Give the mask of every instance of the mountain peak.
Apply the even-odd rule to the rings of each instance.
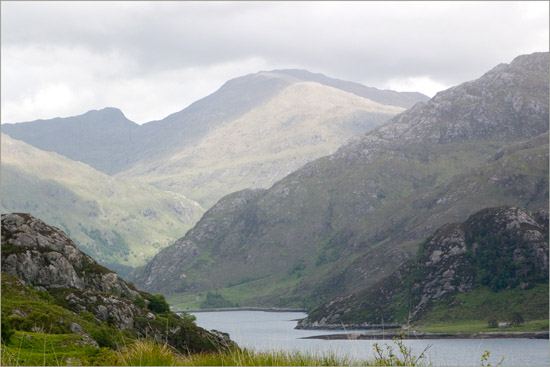
[[[302,69],[279,69],[268,72],[260,72],[265,74],[278,75],[283,77],[290,81],[296,82],[301,81],[306,81],[315,82],[327,86],[333,87],[382,104],[406,108],[410,108],[416,103],[429,100],[430,98],[418,92],[398,92],[390,90],[383,90],[353,82],[332,78],[320,73],[315,73]]]
[[[123,112],[119,109],[114,107],[106,107],[101,109],[95,110],[91,110],[83,114],[83,116],[90,115],[96,115],[108,117],[113,118],[121,117],[122,118],[127,119]]]

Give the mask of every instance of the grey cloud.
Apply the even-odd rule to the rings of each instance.
[[[344,79],[382,86],[391,78],[426,76],[445,85],[451,85],[475,78],[497,63],[508,62],[518,54],[548,50],[548,3],[528,4],[517,2],[205,2],[2,2],[2,47],[75,47],[87,49],[90,53],[107,54],[116,52],[133,61],[135,67],[126,73],[138,76],[185,68],[206,67],[255,58],[266,60],[266,65],[274,68],[299,67]]]

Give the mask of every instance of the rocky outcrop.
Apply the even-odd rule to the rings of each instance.
[[[471,216],[463,223],[445,225],[421,244],[416,260],[405,264],[387,278],[362,293],[340,297],[313,310],[307,318],[299,323],[300,328],[317,328],[351,323],[365,326],[374,324],[411,321],[418,320],[434,303],[454,294],[466,292],[478,286],[488,286],[495,290],[510,288],[526,289],[540,283],[548,283],[548,212],[544,210],[532,213],[516,207],[500,207],[483,210]]]
[[[1,251],[2,271],[17,277],[23,282],[31,285],[36,289],[49,292],[58,304],[74,312],[86,311],[92,313],[97,322],[112,325],[142,337],[153,338],[170,344],[183,352],[194,351],[206,351],[227,348],[233,345],[226,335],[206,331],[163,309],[157,311],[151,304],[160,298],[138,290],[132,285],[125,282],[114,272],[98,264],[89,256],[77,249],[73,241],[60,230],[24,213],[2,214]],[[156,312],[161,312],[163,320],[169,320],[171,327],[167,328],[168,322],[160,321]],[[78,325],[71,325],[70,330],[76,333],[80,333]]]
[[[99,265],[89,256],[77,249],[73,241],[57,228],[48,225],[27,214],[14,213],[2,215],[2,270],[16,276],[38,288],[46,289],[57,288],[73,288],[79,290],[119,294],[125,294],[134,300],[140,294],[133,289],[115,273]]]

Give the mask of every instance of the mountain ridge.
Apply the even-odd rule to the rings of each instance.
[[[382,110],[370,109],[376,106],[376,100],[396,100],[397,105],[407,105],[419,100],[425,100],[426,96],[379,90],[302,71],[301,77],[288,75],[293,72],[283,70],[251,74],[228,81],[215,92],[160,120],[137,125],[108,109],[100,111],[104,122],[102,131],[78,122],[91,116],[92,112],[71,118],[3,125],[3,132],[17,139],[25,141],[44,150],[57,152],[71,159],[84,162],[107,174],[128,177],[132,175],[159,188],[174,191],[199,201],[202,205],[209,206],[225,194],[247,187],[268,187],[275,181],[312,159],[331,153],[352,136],[369,130],[403,110],[398,106],[387,106]],[[269,134],[275,138],[281,133],[287,140],[292,136],[287,132],[293,121],[303,121],[310,125],[311,134],[290,143],[291,147],[281,146],[278,155],[269,154],[265,147],[253,139],[241,141],[239,136],[228,134],[228,123],[236,125],[245,115],[255,120],[247,122],[249,127],[245,134],[253,133],[267,123],[275,125]],[[247,145],[261,150],[262,154],[255,154],[251,162],[245,162],[238,169],[227,161],[222,169],[212,173],[203,167],[213,162],[203,155],[201,161],[196,161],[201,149],[213,149],[208,140],[218,129],[217,138],[224,149]],[[276,101],[283,104],[309,99],[311,93],[325,99],[324,111],[313,111],[304,104],[291,115],[276,107]],[[190,177],[179,175],[182,170],[180,161],[185,162],[188,174],[199,179],[190,185]],[[156,165],[163,165],[164,174],[159,180]],[[122,127],[111,134],[109,124]],[[322,113],[330,110],[331,120],[322,117]],[[310,88],[294,88],[301,83],[310,84]],[[322,137],[314,132],[319,129],[325,129]],[[342,116],[337,115],[340,104],[343,108]],[[282,92],[287,94],[291,101],[281,97]],[[274,111],[262,109],[265,104]],[[293,87],[293,94],[287,91]],[[254,175],[259,169],[262,173]]]

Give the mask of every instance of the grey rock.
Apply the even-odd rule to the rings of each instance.
[[[69,330],[73,333],[79,334],[83,334],[84,332],[81,326],[77,323],[71,323],[69,327]]]

